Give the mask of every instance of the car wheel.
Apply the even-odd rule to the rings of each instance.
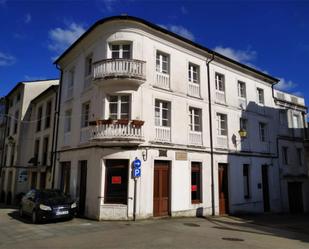
[[[32,213],[32,223],[34,224],[38,224],[39,222],[39,218],[37,212],[34,210]]]
[[[24,213],[22,207],[23,206],[20,206],[19,211],[19,215],[20,217],[24,217]]]

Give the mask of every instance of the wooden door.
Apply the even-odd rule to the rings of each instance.
[[[87,179],[87,161],[81,161],[80,164],[80,169],[79,190],[79,215],[84,217],[85,213],[86,193]]]
[[[168,216],[170,213],[170,171],[169,162],[163,161],[155,161],[154,172],[154,186],[153,207],[153,214],[155,217],[162,216]]]
[[[268,173],[268,165],[262,165],[262,180],[263,194],[264,212],[269,212],[270,210],[269,192],[269,188]]]
[[[227,164],[219,164],[218,167],[218,174],[219,194],[219,214],[221,215],[228,214],[229,212],[229,203],[228,184],[228,171]]]
[[[302,184],[301,182],[289,182],[288,185],[288,189],[289,205],[290,213],[302,213],[304,212],[303,203]]]

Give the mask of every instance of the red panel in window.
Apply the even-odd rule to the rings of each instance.
[[[197,185],[192,185],[191,187],[191,191],[197,191]]]
[[[112,176],[112,184],[121,184],[121,176]]]

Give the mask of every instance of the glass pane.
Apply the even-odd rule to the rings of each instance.
[[[129,96],[121,96],[121,102],[129,102]]]

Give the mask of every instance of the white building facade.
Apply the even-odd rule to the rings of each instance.
[[[273,96],[273,86],[279,80],[241,64],[138,18],[125,16],[103,19],[95,24],[56,61],[62,72],[60,88],[60,103],[57,163],[55,169],[55,186],[79,199],[81,214],[94,219],[131,219],[135,216],[139,219],[157,216],[187,216],[250,212],[278,212],[283,210],[281,191],[282,181],[279,164],[280,158],[277,148],[279,124],[279,108]],[[141,177],[135,181],[132,175],[132,164],[135,159],[142,160]]]

